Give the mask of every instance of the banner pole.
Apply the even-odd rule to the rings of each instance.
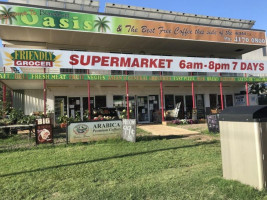
[[[245,83],[246,93],[246,101],[247,99],[246,103],[247,101],[247,106],[251,105],[250,104],[249,97],[248,84],[248,82]],[[245,77],[247,77],[247,74],[245,74]]]
[[[161,79],[160,83],[160,87],[161,99],[161,106],[162,118],[162,122],[164,122],[165,121],[164,116],[164,110],[163,95],[163,83]],[[162,77],[162,72],[160,72],[160,77]]]
[[[130,119],[129,104],[129,95],[128,84],[128,80],[126,80],[126,97],[127,111],[127,119]],[[125,71],[125,75],[127,76],[127,71]]]
[[[43,79],[43,92],[44,106],[44,114],[46,117],[46,102],[47,100],[46,97],[47,99],[46,94],[46,86],[47,88],[46,83],[46,79]],[[46,70],[44,67],[44,74],[46,74]]]
[[[88,99],[88,119],[91,120],[91,110],[90,95],[90,80],[87,81],[87,85]],[[90,70],[88,68],[87,72],[88,76],[90,74]]]
[[[3,95],[3,110],[7,109],[6,108],[6,85],[2,83]]]
[[[195,109],[196,108],[195,103],[195,96],[194,87],[194,83],[192,80],[191,84],[192,92],[192,99],[193,109]],[[193,76],[193,74],[191,71],[191,76]]]
[[[223,95],[223,88],[222,81],[220,81],[220,88],[221,102],[221,106],[222,110],[224,110],[224,106]],[[221,78],[221,73],[219,74],[220,76]]]

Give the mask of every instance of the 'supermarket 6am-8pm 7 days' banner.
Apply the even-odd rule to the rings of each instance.
[[[139,19],[113,16],[109,16],[75,12],[61,11],[51,9],[31,7],[4,4],[0,4],[0,25],[49,29],[56,29],[77,31],[96,32],[110,34],[126,35],[150,37],[189,40],[229,43],[249,44],[254,45],[260,45],[262,46],[266,44],[265,31],[247,30],[226,28],[177,23],[160,21]]]
[[[202,58],[190,57],[153,56],[145,55],[120,54],[73,51],[48,50],[38,49],[40,50],[26,49],[2,48],[0,50],[0,67],[10,67],[33,68],[64,68],[75,69],[110,70],[146,71],[181,72],[200,72],[245,73],[267,73],[266,66],[267,68],[267,62],[259,61],[252,61],[233,59]]]

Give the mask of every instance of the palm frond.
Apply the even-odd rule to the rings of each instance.
[[[3,10],[3,11],[7,13],[7,11],[6,7],[2,6],[1,6]]]

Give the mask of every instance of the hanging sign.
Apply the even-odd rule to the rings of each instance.
[[[115,75],[96,75],[78,74],[80,75],[72,74],[30,74],[8,73],[0,73],[0,80],[44,80],[42,79],[51,80],[81,80],[104,81],[155,81],[188,82],[193,82],[191,81],[198,82],[267,82],[267,77],[225,77],[193,76],[145,76],[139,75],[135,76]],[[155,105],[157,101],[154,101]]]
[[[35,50],[7,48],[0,48],[0,66],[4,67],[49,68],[55,68],[80,69],[103,70],[151,71],[168,72],[188,72],[233,73],[249,73],[266,74],[267,72],[266,65],[267,67],[267,61],[254,61],[235,59],[204,58],[189,57],[163,56],[136,55],[120,54],[107,53],[87,52],[51,50]]]

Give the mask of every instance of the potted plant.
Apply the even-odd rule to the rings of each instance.
[[[68,115],[63,115],[59,117],[58,118],[58,123],[60,123],[60,127],[62,128],[66,128],[69,120],[70,119],[66,116]]]

